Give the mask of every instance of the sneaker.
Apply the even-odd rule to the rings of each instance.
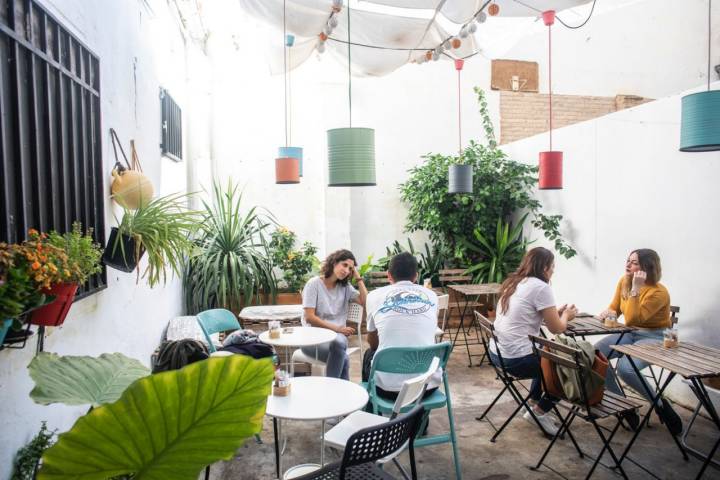
[[[558,432],[559,428],[556,424],[553,417],[550,413],[540,414],[535,413],[535,416],[542,427],[545,433],[554,436]],[[534,425],[537,425],[531,415],[529,411],[526,411],[523,417],[525,420]]]
[[[663,398],[661,407],[656,407],[656,411],[661,420],[666,424],[671,433],[675,436],[677,436],[681,434],[683,430],[682,420],[674,410],[669,402]]]

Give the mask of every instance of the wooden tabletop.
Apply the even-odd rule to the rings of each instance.
[[[460,294],[466,296],[491,295],[496,295],[500,293],[501,284],[496,283],[491,283],[487,284],[467,284],[449,285],[448,288],[455,291]]]
[[[686,378],[698,378],[720,376],[720,349],[704,346],[690,342],[680,342],[677,348],[664,348],[663,342],[659,342],[625,345],[614,345],[610,347],[615,350],[631,357],[646,361],[652,364],[678,374]]]
[[[621,333],[626,333],[635,330],[635,328],[626,326],[624,324],[618,323],[612,327],[605,326],[603,321],[597,317],[590,314],[580,313],[573,320],[569,322],[565,334],[575,336],[586,336],[610,334]]]

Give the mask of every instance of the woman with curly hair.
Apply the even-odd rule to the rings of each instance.
[[[318,358],[326,363],[326,376],[349,380],[349,359],[347,353],[347,338],[355,333],[355,329],[346,325],[349,302],[365,305],[367,290],[356,268],[357,263],[353,254],[349,250],[341,249],[330,254],[323,263],[320,275],[309,280],[302,291],[303,308],[302,325],[329,329],[338,333],[335,340],[317,347],[304,347],[303,351],[306,355]],[[350,282],[354,278],[358,284],[358,289],[354,288]]]

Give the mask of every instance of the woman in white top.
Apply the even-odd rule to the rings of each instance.
[[[491,345],[489,355],[495,365],[500,365],[498,350],[506,370],[511,374],[520,378],[532,378],[530,397],[536,417],[547,433],[554,434],[558,428],[549,412],[557,401],[553,396],[543,395],[541,377],[542,373],[539,360],[533,352],[529,335],[539,335],[542,323],[553,333],[560,333],[566,330],[567,322],[574,318],[577,312],[575,305],[556,307],[553,293],[549,283],[554,271],[554,254],[544,247],[537,247],[527,252],[520,265],[502,284],[498,309],[494,327],[498,342]],[[532,417],[526,411],[524,418],[534,424]]]
[[[349,380],[349,359],[347,355],[347,337],[355,333],[355,329],[346,325],[348,306],[351,301],[364,306],[367,296],[367,290],[362,279],[357,271],[355,256],[348,250],[338,250],[329,255],[323,263],[320,276],[309,279],[302,292],[303,304],[302,324],[333,330],[338,333],[334,341],[317,347],[317,353],[318,358],[326,363],[326,376]],[[307,355],[315,357],[316,347],[305,347],[302,351]],[[355,279],[359,285],[357,290],[350,283],[350,279]]]

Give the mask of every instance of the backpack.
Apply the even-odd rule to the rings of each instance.
[[[609,363],[606,357],[589,343],[583,340],[578,341],[573,338],[562,335],[558,335],[555,340],[564,345],[581,350],[580,360],[583,376],[585,391],[588,397],[588,405],[594,405],[600,403],[604,397],[605,377]],[[574,403],[580,403],[582,399],[582,393],[580,383],[580,376],[577,370],[554,364],[551,360],[541,357],[541,368],[547,393],[558,398],[562,398]]]
[[[183,339],[174,341],[164,341],[152,356],[151,361],[153,374],[166,371],[179,369],[189,364],[199,361],[207,359],[209,355],[206,345],[202,342],[191,339]]]

